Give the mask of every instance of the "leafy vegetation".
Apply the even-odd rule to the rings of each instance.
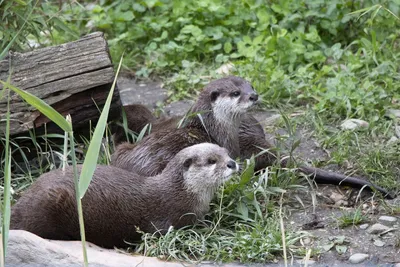
[[[139,1],[116,0],[78,1],[0,0],[0,13],[2,20],[0,27],[0,60],[6,55],[9,49],[19,51],[71,41],[87,33],[98,30],[105,32],[114,63],[125,53],[123,68],[134,73],[140,79],[161,77],[170,91],[170,101],[192,96],[208,81],[222,75],[217,69],[226,64],[233,64],[233,73],[249,79],[262,96],[264,106],[283,109],[285,114],[300,110],[304,115],[284,120],[283,126],[290,134],[277,137],[291,144],[284,149],[290,152],[299,145],[289,124],[312,131],[324,149],[331,151],[329,162],[316,162],[319,166],[333,163],[345,168],[347,172],[365,175],[378,184],[398,192],[400,188],[400,141],[394,139],[400,118],[389,114],[391,110],[400,110],[400,75],[399,68],[400,46],[400,0],[371,0],[293,1],[226,0],[174,1],[159,0]],[[251,170],[239,177],[220,191],[207,220],[185,230],[172,230],[164,237],[145,235],[137,251],[150,255],[195,261],[209,259],[221,261],[263,262],[283,254],[284,248],[296,255],[303,255],[305,249],[296,245],[303,233],[294,233],[289,227],[282,236],[279,196],[289,190],[304,190],[299,184],[303,177],[296,177],[290,168],[285,171],[273,166],[263,174],[254,176]],[[38,159],[37,165],[28,161],[23,148],[19,147],[16,140],[10,140],[12,169],[17,171],[12,174],[11,193],[22,191],[40,174],[61,165],[65,154],[71,155],[71,151],[54,144],[47,138],[54,135],[35,136],[32,132],[30,137],[18,137],[31,140],[37,149]],[[362,131],[350,131],[339,129],[340,122],[348,117],[369,121],[369,127]],[[343,225],[357,223],[363,218],[356,214],[346,214],[341,218]],[[108,143],[99,156],[99,162],[107,164],[113,145]],[[335,247],[338,253],[345,253],[344,238],[330,243],[328,250]],[[1,155],[1,168],[7,167],[5,155]],[[7,144],[6,138],[0,138],[1,145]],[[90,143],[82,145],[85,152]],[[292,194],[284,194],[284,198],[290,198]]]
[[[360,208],[358,208],[353,211],[345,211],[342,216],[341,215],[338,219],[338,226],[343,228],[351,225],[358,225],[368,221],[368,217],[362,214],[362,209]]]
[[[270,180],[285,179],[287,175],[295,175],[289,172],[279,172],[277,168],[273,167],[262,174],[255,176],[253,171],[254,165],[250,164],[239,177],[235,177],[218,192],[217,197],[212,204],[207,220],[201,221],[197,225],[183,229],[172,229],[161,238],[156,234],[145,234],[141,243],[136,251],[149,256],[159,256],[167,259],[195,261],[211,260],[221,262],[239,261],[244,262],[263,262],[272,260],[278,255],[282,256],[284,248],[297,255],[302,252],[303,247],[298,244],[300,238],[307,236],[307,232],[295,232],[291,229],[286,229],[282,236],[281,221],[278,212],[274,206],[278,205],[279,196],[286,193],[286,189],[296,189],[304,192],[305,188],[294,185],[279,188],[270,186]]]

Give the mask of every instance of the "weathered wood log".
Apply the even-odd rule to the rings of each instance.
[[[50,105],[63,115],[71,114],[75,136],[82,135],[87,136],[90,130],[90,121],[92,122],[91,127],[95,126],[105,102],[115,76],[112,63],[103,33],[97,32],[86,36],[76,41],[56,46],[39,49],[25,53],[14,53],[10,52],[6,59],[0,62],[0,79],[4,81],[11,75],[11,84],[38,97]],[[62,132],[57,126],[37,110],[26,103],[15,93],[11,92],[10,108],[11,112],[10,132],[12,136],[26,134],[27,131],[34,129],[36,134],[46,133]],[[121,104],[118,91],[116,87],[114,94],[109,116],[109,121],[119,117]],[[7,108],[6,92],[0,100],[0,136],[5,132],[5,115]],[[3,88],[0,83],[0,93]]]

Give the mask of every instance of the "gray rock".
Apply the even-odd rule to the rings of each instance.
[[[383,247],[385,244],[386,243],[378,239],[374,241],[374,245],[378,247]]]
[[[234,69],[235,71],[235,65],[232,63],[230,62],[228,62],[219,67],[216,71],[216,73],[221,75],[222,74],[226,75],[230,74]]]
[[[349,259],[350,262],[354,264],[357,264],[362,262],[369,258],[369,256],[370,255],[361,253],[357,253],[352,255],[351,255]]]
[[[383,224],[389,226],[391,226],[396,223],[397,219],[396,217],[388,216],[380,216],[378,220]]]
[[[358,227],[363,230],[364,230],[368,228],[369,224],[363,224]]]
[[[390,145],[392,145],[398,142],[399,140],[400,139],[395,136],[393,136],[388,140],[387,144]]]
[[[387,116],[391,116],[395,117],[400,118],[400,110],[396,109],[390,109],[388,110],[387,110],[386,114]]]
[[[344,200],[344,195],[342,194],[340,194],[336,192],[332,192],[330,196],[328,197],[335,203],[336,203],[340,201]]]
[[[378,234],[383,232],[389,229],[390,228],[386,226],[379,223],[377,223],[373,225],[368,229],[367,228],[367,232],[371,234]]]
[[[264,119],[264,124],[270,126],[271,126],[278,124],[281,120],[282,122],[282,115],[280,114],[274,114],[269,117]]]
[[[352,130],[364,128],[368,128],[369,127],[369,123],[365,121],[357,119],[348,119],[343,122],[340,127],[345,130]]]
[[[165,113],[169,116],[184,116],[189,110],[194,103],[194,101],[192,100],[182,100],[184,101],[179,101],[173,102],[165,106],[164,109]]]
[[[82,246],[80,241],[65,241],[47,240],[39,237],[31,233],[21,230],[10,230],[6,260],[6,266],[39,266],[43,267],[60,266],[82,266],[83,259],[82,252]],[[135,256],[119,253],[114,250],[104,249],[87,242],[87,247],[88,259],[91,267],[106,267],[117,266],[121,267],[142,266],[152,266],[181,267],[181,264],[170,262],[164,262],[154,258],[139,256]]]
[[[9,230],[9,237],[7,249],[6,264],[42,264],[45,266],[50,266],[55,263],[60,264],[72,264],[81,262],[78,258],[73,255],[70,255],[66,252],[58,245],[52,244],[45,240],[31,233],[20,230]]]
[[[395,133],[398,138],[400,138],[400,126],[395,126]]]
[[[167,98],[167,91],[162,88],[162,83],[153,81],[145,83],[137,83],[132,79],[128,77],[120,76],[117,81],[119,91],[122,104],[124,105],[137,104],[142,104],[150,108],[155,108],[158,103],[163,103]]]
[[[310,266],[315,264],[316,262],[317,261],[310,260],[306,260],[302,259],[304,260],[297,260],[297,263],[301,265],[302,266],[306,266],[304,265]]]

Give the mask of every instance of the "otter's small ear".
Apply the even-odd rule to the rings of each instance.
[[[189,158],[185,160],[183,164],[184,170],[188,170],[193,161],[193,159],[191,158]]]
[[[215,91],[212,91],[210,97],[211,95],[211,102],[214,102],[217,98],[219,96],[219,92]]]

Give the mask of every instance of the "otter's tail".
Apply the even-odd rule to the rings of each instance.
[[[312,167],[306,166],[299,166],[299,171],[307,175],[311,175],[314,179],[317,184],[329,184],[338,185],[349,186],[353,188],[360,188],[358,189],[364,188],[370,191],[377,191],[381,193],[385,198],[392,199],[396,197],[391,194],[385,189],[365,180],[358,178],[342,175],[344,174],[339,174]]]

